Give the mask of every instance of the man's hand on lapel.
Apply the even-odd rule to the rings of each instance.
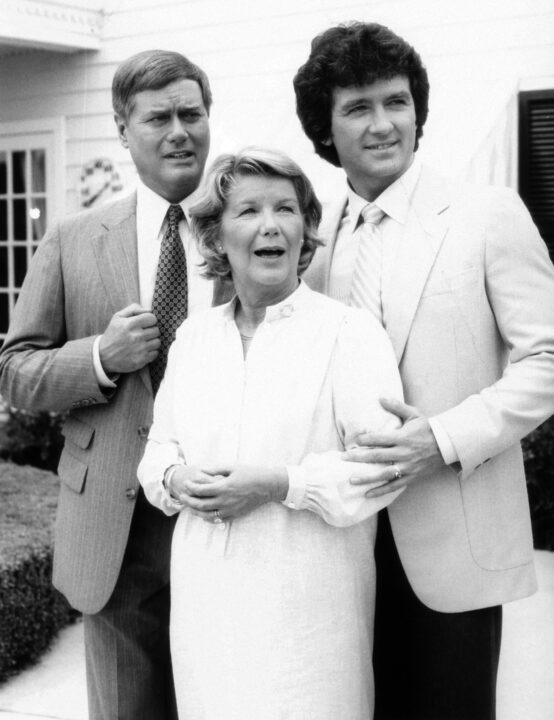
[[[365,446],[346,451],[343,455],[343,459],[363,463],[386,463],[395,467],[401,476],[390,481],[391,467],[383,468],[381,479],[373,477],[371,484],[372,488],[365,494],[369,497],[377,497],[404,487],[419,479],[430,475],[445,466],[444,462],[428,420],[414,407],[397,400],[384,398],[380,400],[382,407],[400,418],[402,422],[402,427],[385,432],[368,432],[360,434],[356,439],[358,445]],[[363,478],[353,476],[350,481],[355,485],[362,485],[368,482]]]
[[[154,360],[158,353],[160,343],[156,317],[135,302],[114,314],[101,338],[99,347],[100,359],[104,373],[125,373],[137,371]]]

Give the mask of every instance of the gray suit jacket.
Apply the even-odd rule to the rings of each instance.
[[[109,599],[119,574],[139,485],[135,472],[143,451],[152,416],[153,398],[148,367],[120,377],[113,395],[105,394],[98,385],[92,363],[92,347],[95,337],[104,331],[114,313],[132,302],[139,302],[136,230],[136,199],[134,195],[106,206],[65,219],[50,230],[40,244],[25,280],[0,358],[0,392],[12,406],[31,410],[70,411],[64,427],[65,444],[59,467],[61,484],[55,534],[54,583],[67,597],[73,606],[84,612],[98,612]],[[225,287],[217,283],[214,287],[214,304],[227,300]]]
[[[445,613],[489,606],[523,597],[535,591],[529,511],[519,440],[554,411],[554,270],[543,243],[519,197],[509,189],[456,186],[423,167],[411,204],[408,221],[404,227],[392,285],[383,289],[384,322],[395,349],[407,401],[429,416],[439,416],[457,451],[462,467],[460,474],[448,468],[409,487],[388,509],[395,539],[406,573],[415,592],[427,606]],[[345,202],[328,214],[321,231],[328,245],[318,252],[305,278],[314,289],[327,293],[337,229],[345,209]]]

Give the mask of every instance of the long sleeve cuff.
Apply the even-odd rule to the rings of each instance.
[[[102,336],[103,335],[98,335],[93,344],[92,352],[93,356],[93,364],[94,370],[99,386],[104,388],[115,389],[117,386],[106,374],[101,364],[99,346]],[[116,375],[113,379],[117,380],[120,375]]]
[[[148,439],[145,451],[137,470],[137,476],[143,488],[146,497],[150,503],[161,510],[167,515],[175,514],[183,509],[182,504],[174,500],[166,488],[164,481],[165,472],[173,465],[185,465],[184,461],[180,453],[178,446],[171,443],[158,443]]]
[[[286,497],[283,502],[288,508],[298,510],[305,508],[305,504],[307,485],[307,478],[306,471],[301,466],[286,466],[289,480],[289,489]]]
[[[339,527],[353,525],[366,519],[388,505],[401,493],[404,488],[376,498],[368,498],[364,495],[371,487],[371,466],[341,460],[341,453],[337,451],[330,451],[318,454],[310,454],[303,461],[301,466],[287,466],[289,477],[289,491],[283,503],[292,510],[307,510],[319,515],[329,524]],[[368,485],[352,485],[349,480],[353,476],[365,476],[369,472]],[[383,466],[373,466],[377,471]]]
[[[445,464],[450,465],[459,462],[459,458],[457,452],[451,439],[440,421],[436,416],[428,419],[440,452]]]

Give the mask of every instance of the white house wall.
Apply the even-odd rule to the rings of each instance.
[[[81,166],[95,156],[110,156],[122,170],[126,185],[133,184],[134,172],[127,153],[117,143],[111,111],[110,83],[117,64],[132,53],[155,47],[181,51],[206,70],[210,78],[214,96],[212,116],[212,155],[246,144],[267,144],[285,149],[310,172],[324,201],[343,189],[340,173],[316,158],[295,117],[292,76],[307,57],[311,38],[331,24],[357,19],[387,24],[415,45],[428,67],[431,81],[430,116],[421,149],[424,158],[451,175],[482,173],[483,162],[476,155],[489,145],[499,147],[507,142],[494,137],[495,128],[515,128],[513,123],[502,122],[502,114],[514,109],[513,97],[521,82],[532,83],[535,77],[554,88],[554,1],[550,0],[400,0],[354,2],[329,0],[168,0],[164,2],[132,0],[106,1],[101,51],[68,55],[40,52],[3,57],[0,67],[0,122],[64,116],[66,124],[66,210],[78,208],[77,185]],[[512,166],[501,173],[500,181],[514,181]],[[496,181],[499,173],[488,173]]]

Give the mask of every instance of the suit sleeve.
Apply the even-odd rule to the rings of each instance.
[[[454,445],[464,474],[471,472],[480,465],[517,442],[552,414],[554,410],[554,270],[545,246],[524,205],[513,191],[504,191],[492,197],[492,209],[485,232],[485,281],[487,298],[493,312],[501,339],[508,353],[507,363],[498,381],[469,397],[453,408],[436,416]]]
[[[34,257],[24,281],[12,318],[9,330],[0,355],[0,392],[11,406],[32,411],[44,410],[62,412],[75,407],[107,402],[106,396],[102,393],[95,376],[92,359],[92,348],[95,336],[71,339],[67,335],[66,307],[78,299],[65,297],[64,273],[68,271],[63,265],[61,251],[62,229],[58,224],[44,236]]]

